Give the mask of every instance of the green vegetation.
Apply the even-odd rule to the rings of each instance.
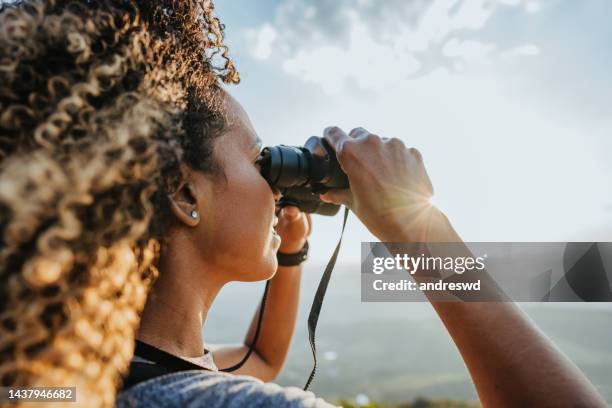
[[[345,408],[476,408],[481,406],[476,403],[452,401],[448,400],[432,400],[421,398],[416,398],[412,403],[390,404],[386,404],[371,402],[366,405],[358,405],[353,402],[342,400],[336,403]]]

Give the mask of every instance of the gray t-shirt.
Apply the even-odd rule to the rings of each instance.
[[[115,406],[119,408],[138,407],[171,407],[244,408],[271,407],[294,408],[338,408],[311,393],[296,387],[282,387],[273,383],[265,383],[253,377],[240,375],[234,375],[222,372],[190,370],[160,376],[140,383],[119,394]]]

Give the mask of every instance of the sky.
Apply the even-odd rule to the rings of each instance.
[[[216,10],[226,27],[226,41],[242,77],[242,84],[228,88],[244,106],[265,145],[301,145],[311,135],[321,135],[325,127],[335,125],[348,130],[361,126],[381,136],[398,138],[421,151],[436,193],[432,202],[444,211],[465,241],[612,241],[612,136],[612,40],[612,1],[604,0],[216,0]],[[318,263],[328,260],[341,230],[341,215],[334,217],[316,216],[310,242],[310,258]],[[360,242],[377,240],[352,216],[349,220],[339,262],[360,262]]]
[[[243,104],[264,144],[301,145],[310,135],[320,135],[326,126],[337,125],[347,130],[360,126],[384,137],[396,137],[421,151],[436,192],[432,202],[444,211],[465,241],[612,241],[612,165],[608,157],[612,151],[610,103],[612,92],[611,1],[603,0],[274,0],[263,1],[217,0],[217,12],[225,24],[227,41],[243,82],[229,91]],[[340,233],[341,215],[332,218],[315,216],[310,258],[323,263],[329,257]],[[353,216],[349,222],[339,262],[360,262],[360,242],[376,240]]]

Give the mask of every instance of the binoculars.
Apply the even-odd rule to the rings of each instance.
[[[320,137],[312,136],[305,143],[303,147],[281,145],[266,147],[262,150],[259,160],[262,175],[271,186],[279,190],[282,195],[279,203],[280,207],[295,206],[304,212],[330,216],[335,215],[341,206],[323,202],[319,199],[319,195],[331,189],[344,189],[349,188],[349,182],[347,176],[342,170],[336,158],[335,152],[326,140]]]

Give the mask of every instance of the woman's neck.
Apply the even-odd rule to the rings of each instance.
[[[204,346],[203,327],[212,302],[225,282],[215,279],[215,275],[207,266],[193,262],[194,258],[189,256],[183,248],[178,255],[170,247],[159,263],[160,275],[150,292],[142,315],[139,329],[135,338],[140,340],[177,356],[190,357],[200,356],[204,354]]]

